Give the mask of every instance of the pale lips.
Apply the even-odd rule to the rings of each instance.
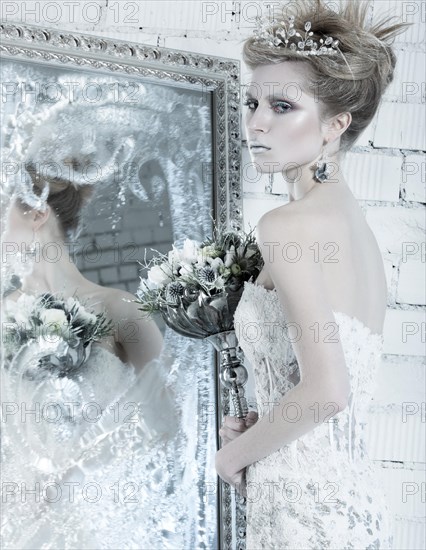
[[[263,153],[269,151],[271,148],[257,142],[252,142],[251,144],[250,142],[249,148],[250,152],[256,154]]]

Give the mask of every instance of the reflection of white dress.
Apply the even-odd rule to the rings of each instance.
[[[373,333],[358,319],[338,311],[334,312],[350,376],[352,392],[347,408],[303,436],[247,468],[247,550],[270,549],[392,549],[393,537],[389,514],[382,489],[366,450],[365,429],[369,404],[374,390],[374,381],[382,350],[383,336]],[[254,370],[257,403],[263,414],[273,413],[274,405],[300,380],[297,362],[291,345],[274,326],[285,327],[285,316],[276,291],[271,291],[253,283],[245,283],[245,288],[234,317],[239,343]],[[293,419],[293,410],[287,415]],[[254,332],[254,325],[261,329]]]
[[[25,366],[25,360],[2,370],[2,402],[8,403],[2,425],[2,484],[3,490],[2,547],[9,549],[50,549],[69,548],[78,549],[183,548],[179,524],[179,506],[173,494],[176,478],[172,437],[176,428],[176,412],[172,390],[164,384],[166,367],[156,359],[148,363],[137,375],[134,368],[97,344],[93,344],[90,356],[77,375],[62,378],[50,376],[39,383],[21,376]]]

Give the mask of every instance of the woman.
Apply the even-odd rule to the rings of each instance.
[[[350,1],[337,13],[318,2],[292,2],[275,23],[269,21],[244,43],[244,61],[253,72],[247,95],[246,130],[251,156],[261,173],[282,173],[288,189],[289,203],[263,215],[258,224],[258,241],[266,264],[255,285],[247,282],[234,319],[241,329],[239,343],[254,368],[257,404],[263,414],[258,422],[253,412],[245,423],[227,417],[220,432],[224,445],[216,454],[217,473],[247,498],[247,549],[392,548],[392,533],[383,493],[366,451],[364,426],[383,343],[382,334],[387,302],[387,286],[381,254],[375,238],[341,171],[340,161],[372,119],[387,85],[392,81],[396,58],[386,39],[404,30],[404,24],[387,26],[388,19],[369,29],[364,26],[368,5]]]
[[[32,179],[31,194],[15,194],[9,208],[3,245],[7,251],[21,251],[23,264],[32,256],[32,269],[23,278],[22,287],[7,296],[2,302],[2,318],[10,311],[18,312],[23,323],[30,303],[40,294],[49,293],[82,303],[89,312],[102,313],[112,322],[113,330],[109,336],[93,344],[86,362],[72,374],[60,375],[53,366],[45,377],[32,379],[25,375],[31,356],[19,354],[1,369],[3,402],[9,403],[2,425],[2,486],[3,494],[2,541],[6,548],[137,548],[142,547],[175,548],[181,545],[178,503],[173,489],[175,479],[173,438],[177,430],[177,413],[174,392],[166,383],[168,365],[159,358],[162,347],[162,334],[154,322],[142,319],[130,293],[97,285],[86,279],[71,260],[66,243],[79,226],[82,209],[91,194],[92,187],[80,185],[62,179],[37,177],[35,167],[28,161],[26,168]],[[38,207],[29,205],[47,189],[46,204],[41,199]],[[53,420],[47,415],[54,410],[62,413]],[[29,411],[42,411],[36,420]],[[15,410],[12,403],[19,403],[22,410]],[[57,257],[52,262],[52,249]]]

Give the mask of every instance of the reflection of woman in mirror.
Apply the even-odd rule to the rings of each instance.
[[[23,285],[6,299],[15,301],[23,294],[40,294],[44,292],[62,292],[66,297],[77,295],[80,300],[90,301],[95,309],[105,309],[115,328],[114,333],[101,344],[124,362],[129,361],[137,368],[141,368],[150,360],[161,353],[162,334],[153,320],[142,320],[135,303],[133,295],[123,290],[104,287],[96,284],[84,277],[72,261],[69,252],[70,234],[78,229],[82,209],[93,190],[93,185],[72,185],[69,181],[48,181],[49,191],[46,208],[39,210],[26,205],[23,199],[16,197],[9,210],[8,215],[7,231],[3,239],[5,243],[16,243],[19,249],[23,246],[29,250],[34,250],[35,259],[32,271],[23,281]],[[58,259],[52,262],[49,257],[48,246],[54,242],[54,254]],[[135,337],[130,339],[124,328],[133,325]],[[36,194],[41,194],[42,189],[36,185],[33,188]],[[34,173],[36,168],[28,166],[28,171]]]
[[[405,24],[388,25],[388,18],[371,28],[364,28],[368,5],[349,1],[338,14],[320,0],[312,2],[291,2],[274,23],[269,22],[244,44],[244,60],[253,72],[248,90],[246,123],[248,144],[253,161],[262,173],[282,172],[291,202],[263,215],[258,224],[258,239],[266,265],[256,284],[247,283],[234,317],[239,326],[255,326],[258,332],[241,333],[240,344],[254,369],[257,402],[263,417],[244,422],[228,418],[221,430],[224,444],[215,457],[219,475],[247,497],[247,548],[359,549],[392,547],[392,528],[383,490],[367,452],[364,427],[383,344],[383,327],[387,304],[387,287],[380,248],[340,169],[341,155],[348,151],[373,118],[385,90],[392,80],[397,57],[387,41],[406,28]]]
[[[45,292],[84,304],[88,316],[102,312],[112,324],[112,334],[92,344],[88,358],[79,368],[64,376],[53,365],[43,376],[29,377],[26,372],[32,353],[37,354],[41,345],[35,343],[29,354],[19,355],[19,344],[11,364],[2,370],[3,401],[19,404],[18,411],[11,404],[2,427],[2,476],[9,482],[7,506],[3,508],[3,546],[9,548],[134,548],[142,546],[149,548],[180,547],[180,537],[172,531],[177,530],[178,512],[173,512],[172,475],[168,468],[171,452],[169,445],[175,429],[175,396],[165,381],[167,366],[158,360],[162,346],[161,332],[153,321],[141,319],[132,295],[122,290],[102,287],[85,278],[71,260],[67,245],[70,235],[78,229],[82,209],[91,196],[92,186],[77,185],[63,179],[36,177],[36,167],[29,163],[25,166],[31,177],[33,198],[41,195],[48,184],[47,202],[38,206],[27,204],[25,195],[14,194],[10,204],[3,241],[11,251],[15,244],[28,255],[33,254],[32,270],[22,277],[22,286],[2,299],[2,316],[10,312],[26,326],[34,299]],[[41,410],[38,420],[20,410],[23,406],[28,411]],[[49,417],[48,412],[55,411],[54,420]],[[51,260],[52,249],[57,260]]]

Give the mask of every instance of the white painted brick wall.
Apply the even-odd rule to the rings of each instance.
[[[406,310],[388,309],[385,321],[384,332],[384,353],[395,355],[420,356],[424,355],[425,347],[426,313],[424,309],[408,309]]]
[[[410,201],[422,203],[426,203],[426,154],[409,154],[405,156],[402,174],[402,193],[406,201]]]
[[[404,157],[400,154],[379,151],[375,153],[371,151],[368,155],[363,152],[349,152],[343,160],[341,164],[341,169],[355,197],[360,200],[380,201],[393,202],[397,203],[399,200],[401,181],[401,169]]]
[[[369,426],[367,442],[368,454],[374,460],[380,460],[396,462],[411,462],[418,463],[419,466],[424,463],[423,459],[425,451],[424,424],[424,411],[422,419],[421,410],[412,405],[407,403],[403,412],[418,410],[416,415],[414,414],[403,419],[401,410],[393,411],[378,412],[369,416]]]
[[[385,148],[385,147],[418,150],[426,150],[425,124],[420,123],[424,120],[425,112],[424,104],[393,102],[383,101],[378,113],[378,121],[374,136],[374,146]]]
[[[406,262],[400,264],[399,277],[397,295],[397,302],[416,305],[426,305],[426,277],[425,266],[426,264],[420,260],[409,260]]]
[[[389,88],[374,119],[362,135],[342,166],[355,196],[359,199],[377,239],[383,255],[388,286],[388,309],[385,325],[385,352],[379,376],[379,388],[372,403],[385,408],[371,414],[370,447],[395,517],[396,539],[394,548],[425,548],[424,494],[424,470],[425,456],[424,433],[424,363],[421,359],[425,351],[424,285],[425,253],[424,235],[425,223],[425,62],[425,33],[426,3],[422,0],[374,0],[374,15],[378,17],[389,10],[401,20],[413,23],[412,27],[396,38],[394,46],[398,59],[395,80]],[[2,19],[90,33],[153,45],[226,57],[241,60],[242,41],[252,30],[259,3],[251,0],[210,2],[201,0],[116,2],[104,0],[93,2],[81,1],[72,14],[59,2],[46,2],[2,1]],[[247,165],[242,175],[244,224],[245,228],[253,227],[264,213],[288,201],[284,182],[274,181],[271,195],[264,192],[268,180],[265,175],[257,180]],[[110,277],[117,266],[107,263],[108,256],[106,251],[100,270],[89,262],[83,262],[89,278]],[[128,285],[132,266],[119,266],[115,286]],[[130,226],[115,237],[120,246],[138,237]],[[418,484],[419,490],[404,502],[401,489],[404,482]],[[401,415],[402,404],[413,402],[418,409],[403,422]],[[97,242],[106,247],[109,236],[101,234],[103,223],[100,219]],[[247,69],[242,65],[242,85],[250,78]],[[246,148],[243,152],[243,164],[250,164]],[[38,19],[28,13],[31,8],[39,11]]]
[[[401,20],[408,23],[412,23],[412,26],[403,34],[396,37],[395,44],[398,46],[414,49],[424,47],[426,38],[424,30],[425,16],[425,4],[424,0],[412,0],[408,1],[394,0],[374,0],[374,17],[380,19],[384,13],[397,16]]]
[[[397,50],[397,62],[394,79],[385,93],[386,100],[405,103],[424,103],[426,99],[425,94],[426,68],[424,61],[424,53],[419,51]]]
[[[421,403],[426,380],[424,364],[424,359],[421,357],[403,357],[395,355],[386,355],[382,359],[377,378],[377,390],[375,396],[375,405],[381,406],[385,406],[389,404],[395,404],[397,409],[401,411],[403,402],[412,402]],[[388,383],[390,379],[393,383]]]
[[[406,468],[399,469],[386,469],[382,470],[382,478],[384,478],[386,484],[393,488],[389,495],[390,499],[390,503],[393,508],[401,517],[408,518],[416,518],[421,519],[424,515],[424,504],[422,501],[422,492],[421,488],[424,481],[424,471],[420,470],[414,470]]]
[[[424,520],[420,520],[413,519],[407,520],[399,519],[397,516],[395,520],[396,534],[395,541],[396,543],[395,548],[401,549],[418,550],[424,550],[425,544],[424,544],[426,536],[425,529],[425,524]]]
[[[391,252],[403,258],[404,253],[408,256],[412,257],[421,255],[422,245],[424,242],[424,225],[425,215],[424,208],[415,206],[411,208],[406,207],[401,201],[397,206],[390,206],[385,204],[382,206],[372,206],[367,208],[366,218],[368,223],[374,232],[380,246],[383,254]]]

